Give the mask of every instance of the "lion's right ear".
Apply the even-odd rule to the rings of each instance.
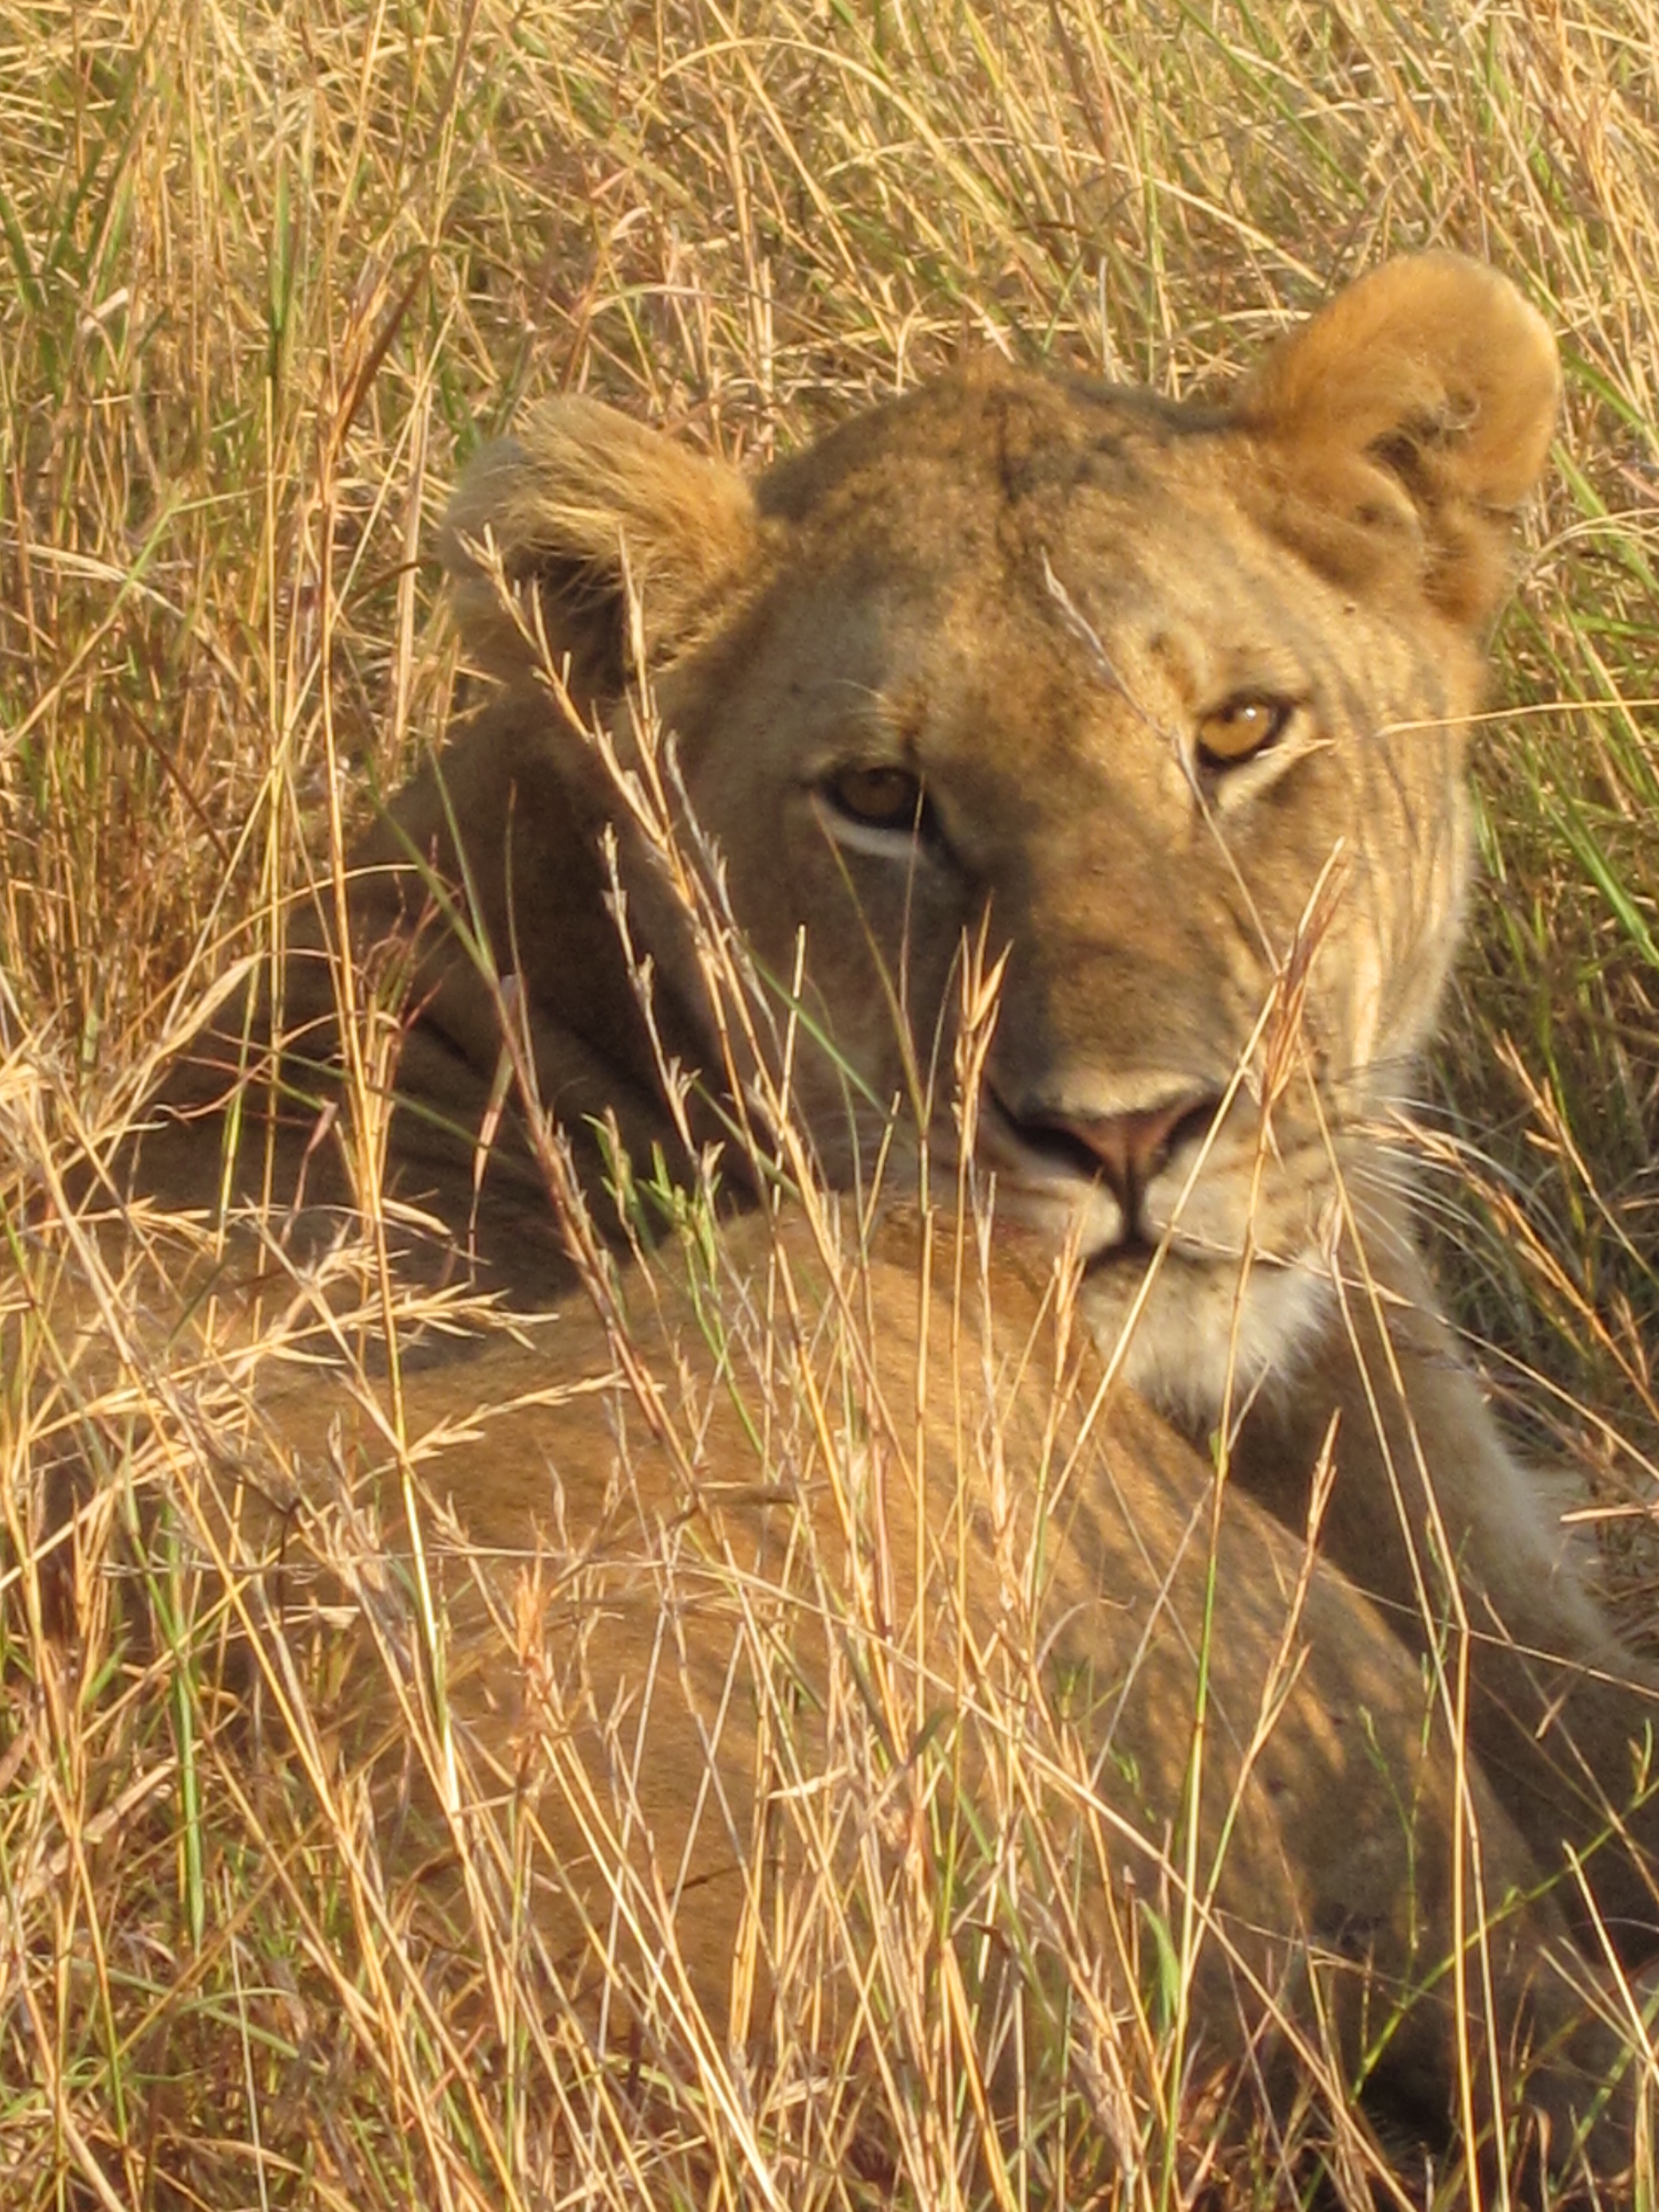
[[[631,668],[629,586],[643,609],[647,661],[668,661],[696,642],[755,557],[760,530],[745,479],[594,400],[571,396],[538,408],[515,437],[489,447],[465,469],[442,523],[439,551],[450,576],[458,623],[471,658],[506,682],[525,681],[542,662],[538,628],[556,666],[568,656],[572,694],[581,707],[619,693]]]

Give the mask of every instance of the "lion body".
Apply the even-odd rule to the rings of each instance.
[[[1006,1960],[1021,1959],[1030,2063],[1073,2010],[1114,2052],[1126,2160],[1168,2052],[1170,2005],[1186,2018],[1192,2090],[1249,2051],[1253,2081],[1288,2108],[1305,2088],[1339,2106],[1356,2081],[1396,2123],[1435,2132],[1471,2079],[1474,2110],[1492,2119],[1481,2053],[1532,2066],[1527,2092],[1565,2151],[1617,2067],[1620,2040],[1583,2004],[1583,1967],[1525,1841],[1455,1739],[1403,1644],[1349,1583],[1245,1497],[1217,1504],[1203,1462],[1133,1392],[1102,1390],[1101,1364],[1034,1239],[1005,1232],[988,1248],[897,1211],[866,1242],[798,1218],[738,1223],[712,1258],[695,1243],[622,1279],[627,1340],[650,1393],[617,1374],[618,1307],[561,1313],[553,1340],[405,1378],[404,1454],[390,1449],[384,1413],[315,1385],[264,1393],[264,1417],[289,1465],[349,1464],[367,1497],[398,1498],[401,1462],[433,1501],[422,1553],[447,1623],[447,1705],[485,1799],[507,1799],[532,1847],[536,1927],[568,2001],[586,1992],[672,2077],[702,2033],[789,2051],[809,2033],[820,2066],[855,2070],[879,2020],[897,2069],[927,2064],[898,1955],[934,1982],[933,1928],[951,1929],[964,1986],[982,2064],[1013,2017]],[[301,1612],[309,1559],[337,1604],[338,1571],[287,1528],[282,1557],[287,1604]],[[1458,2002],[1460,1931],[1480,1927],[1491,1996]],[[1610,2171],[1623,2154],[1620,2095],[1589,2138]],[[400,1553],[408,1540],[389,1502],[381,1540]]]
[[[1267,1740],[1304,1778],[1273,1784],[1221,1888],[1238,1926],[1316,1932],[1330,1899],[1358,1886],[1389,1972],[1411,1978],[1396,1913],[1426,1850],[1435,1937],[1455,1948],[1455,1754],[1422,1715],[1416,1653],[1466,1638],[1475,1784],[1498,1860],[1522,1887],[1624,1811],[1646,1706],[1535,1486],[1508,1452],[1437,1315],[1380,1134],[1431,1030],[1456,943],[1471,866],[1463,756],[1512,509],[1540,471],[1553,420],[1557,374],[1549,333],[1499,277],[1436,255],[1379,270],[1285,343],[1227,410],[1184,409],[1082,380],[974,369],[867,413],[754,485],[585,401],[559,402],[468,473],[445,532],[464,634],[495,688],[367,839],[351,893],[354,954],[419,1007],[398,1062],[391,1172],[519,1298],[544,1304],[569,1287],[568,1237],[545,1193],[546,1147],[493,1130],[507,1025],[524,1040],[520,1083],[567,1133],[591,1193],[617,1149],[682,1176],[766,1094],[810,1133],[821,1179],[853,1192],[913,1182],[921,1153],[955,1178],[964,1127],[1001,1219],[1080,1262],[1079,1304],[1112,1373],[1199,1444],[1217,1435],[1231,1468],[1213,1596],[1218,1698],[1243,1717],[1217,1775],[1239,1784],[1322,1468],[1335,1455],[1304,1620],[1309,1669]],[[1179,1561],[1212,1476],[1189,1443],[1138,1412],[1093,1455],[1037,1637],[1117,1682],[1139,1637],[1102,1593],[1193,1634],[1207,1598]],[[749,1029],[720,1017],[707,951],[652,826],[653,791],[682,839],[707,838],[711,925],[739,930],[761,980]],[[1118,1715],[1156,1819],[1178,1818],[1193,1681],[1155,1663]],[[535,1522],[523,1439],[472,1451],[447,1476],[467,1525],[500,1531]],[[1362,1708],[1383,1718],[1389,1771],[1411,1771],[1426,1844],[1389,1828],[1339,1718]],[[1655,1916],[1641,1851],[1614,1845],[1589,1863],[1595,1905],[1641,1948]],[[302,948],[288,970],[283,1016],[323,1060],[335,1005],[331,965]],[[570,1524],[597,1512],[611,1443],[546,1426]],[[977,951],[1002,984],[968,1112],[953,1100]],[[415,1380],[424,1417],[526,1375],[495,1354]],[[658,1759],[653,1832],[684,1829],[705,1735]],[[913,1346],[929,1308],[905,1273],[889,1278],[890,1330]],[[694,1981],[703,1994],[729,1972],[736,1921],[714,1914]],[[902,1555],[958,1496],[929,1473],[921,1511],[889,1530]],[[755,1742],[738,1729],[718,1765],[752,1819]],[[770,1123],[755,1148],[726,1142],[727,1188],[758,1187]],[[1005,1451],[1018,1483],[1041,1450],[1014,1411]],[[1557,1940],[1553,1905],[1516,1924],[1533,1951]],[[1126,1498],[1162,1532],[1129,1558]],[[323,1185],[307,1106],[296,1127],[314,1198]],[[620,1686],[641,1653],[628,1637],[600,1672]],[[338,1189],[362,1184],[347,1124]],[[702,1069],[702,1091],[679,1098],[675,1069]],[[724,1628],[692,1667],[726,1665]],[[983,1639],[973,1572],[964,1634]]]

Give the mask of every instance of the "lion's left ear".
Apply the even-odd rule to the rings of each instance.
[[[1231,412],[1263,447],[1286,499],[1276,522],[1316,563],[1355,583],[1391,555],[1409,554],[1425,595],[1452,618],[1474,627],[1491,613],[1506,582],[1511,513],[1540,477],[1555,422],[1560,382],[1556,346],[1547,325],[1504,276],[1458,254],[1437,251],[1389,262],[1353,284],[1275,349],[1250,380]]]
[[[574,696],[583,708],[620,692],[632,663],[628,586],[634,587],[644,613],[647,657],[665,663],[689,647],[730,600],[756,556],[760,533],[750,490],[742,476],[597,401],[573,396],[548,403],[531,414],[516,436],[484,449],[464,472],[443,521],[439,550],[450,575],[457,620],[472,659],[508,684],[531,678],[546,647],[556,663],[568,659]]]

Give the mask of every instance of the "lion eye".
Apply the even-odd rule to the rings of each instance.
[[[837,808],[851,820],[865,826],[908,832],[920,827],[927,812],[925,795],[920,779],[907,771],[888,766],[843,769],[829,779],[824,788]]]
[[[1279,739],[1296,710],[1295,702],[1281,698],[1248,694],[1230,700],[1200,719],[1195,737],[1200,761],[1214,767],[1231,767],[1255,757]]]

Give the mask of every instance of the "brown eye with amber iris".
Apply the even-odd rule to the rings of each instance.
[[[921,825],[927,809],[921,780],[908,771],[888,766],[843,769],[827,780],[825,791],[838,810],[854,822],[867,827],[904,832],[915,830]]]
[[[1219,769],[1235,766],[1258,756],[1280,738],[1297,709],[1294,701],[1258,695],[1241,695],[1199,719],[1195,743],[1200,764]]]

